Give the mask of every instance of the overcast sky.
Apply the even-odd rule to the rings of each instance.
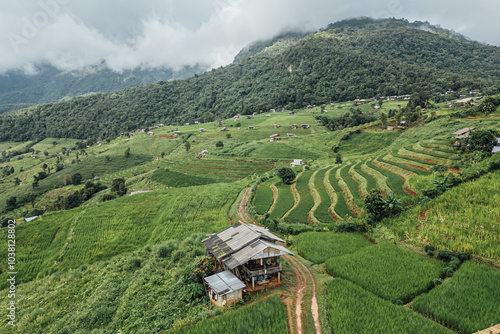
[[[336,21],[359,16],[405,18],[411,21],[417,20],[424,21],[458,32],[474,40],[500,46],[500,0],[488,0],[467,1],[459,0],[364,0],[353,1],[321,0],[89,0],[3,0],[0,4],[0,74],[10,69],[22,69],[29,73],[38,64],[51,64],[61,69],[74,69],[102,63],[117,71],[134,68],[163,66],[176,67],[188,64],[203,63],[215,67],[229,64],[241,48],[256,40],[267,39],[287,30],[298,29],[316,30]]]

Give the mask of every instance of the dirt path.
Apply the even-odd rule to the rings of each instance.
[[[286,255],[283,258],[292,268],[298,280],[295,290],[290,292],[296,294],[295,305],[295,312],[292,312],[292,302],[289,297],[282,301],[287,306],[287,320],[290,334],[295,334],[293,324],[293,316],[295,316],[296,332],[298,334],[303,334],[302,315],[302,305],[304,294],[310,284],[312,290],[311,307],[311,311],[315,328],[315,333],[321,334],[321,327],[319,319],[319,308],[316,293],[317,289],[314,277],[308,268],[299,259]],[[251,192],[251,187],[246,189],[238,206],[238,216],[246,223],[252,223],[253,221],[249,215],[247,205]],[[308,281],[302,267],[306,270],[310,279]]]
[[[242,221],[247,222],[254,222],[251,218],[248,213],[248,210],[246,205],[249,199],[251,193],[252,187],[248,187],[245,191],[240,202],[237,212]]]

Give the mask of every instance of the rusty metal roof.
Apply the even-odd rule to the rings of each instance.
[[[226,229],[202,241],[208,249],[210,253],[214,255],[217,259],[221,260],[231,269],[249,260],[248,259],[242,262],[238,259],[234,258],[232,255],[236,253],[259,240],[263,242],[265,241],[272,245],[277,241],[282,242],[284,241],[264,228],[251,224],[246,224],[239,222],[232,225]],[[246,253],[249,249],[244,252]]]

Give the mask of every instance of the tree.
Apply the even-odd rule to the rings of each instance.
[[[224,145],[222,141],[218,141],[216,144],[216,147],[223,147]]]
[[[10,196],[12,197],[8,197],[6,201],[6,210],[9,211],[14,210],[17,206],[17,198],[14,196]]]
[[[81,182],[83,178],[81,174],[80,173],[76,173],[71,176],[71,182],[73,185],[77,185],[81,184]]]
[[[186,151],[186,152],[190,152],[189,151],[191,147],[191,145],[189,141],[186,141],[184,144]]]
[[[278,170],[277,176],[283,180],[281,181],[285,184],[291,184],[295,179],[296,175],[294,171],[291,168],[287,167],[283,167]]]
[[[42,164],[42,169],[45,171],[48,167],[49,166],[45,163]]]
[[[380,222],[384,217],[384,210],[383,197],[381,193],[376,189],[372,189],[369,193],[365,198],[365,204],[366,212],[370,220],[374,222]]]
[[[335,162],[338,164],[342,164],[343,160],[342,157],[343,156],[339,153],[336,154]]]
[[[382,197],[382,201],[384,212],[384,216],[387,217],[392,217],[393,215],[397,215],[401,212],[403,207],[401,199],[396,198],[393,192],[389,192],[386,197]]]
[[[117,195],[122,196],[126,194],[127,193],[127,189],[125,186],[125,179],[123,178],[117,178],[112,181],[111,191],[116,193]]]
[[[127,159],[130,155],[130,149],[131,148],[127,147],[124,152],[124,155]]]
[[[21,181],[17,176],[14,180],[14,183],[17,185],[15,186],[19,186],[21,183]]]
[[[35,203],[36,195],[33,193],[31,192],[27,194],[24,199],[25,202],[30,202],[32,206],[33,209],[35,205]]]
[[[386,114],[382,112],[380,116],[380,119],[382,124],[384,128],[387,126],[387,122],[388,118],[387,114]]]
[[[478,151],[483,151],[489,153],[492,151],[493,146],[495,146],[495,138],[494,133],[490,130],[474,130],[470,132],[470,136],[466,138],[465,137],[461,146],[461,150],[468,150],[469,152]]]
[[[70,174],[65,174],[63,180],[63,184],[66,186],[71,184],[72,179],[72,175]]]
[[[401,110],[400,110],[396,112],[395,117],[396,124],[397,126],[401,125],[402,118],[402,114]]]

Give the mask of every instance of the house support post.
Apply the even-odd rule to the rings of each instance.
[[[281,283],[280,278],[280,272],[278,272],[278,283],[280,284]]]
[[[254,290],[254,283],[255,277],[252,277],[252,290]]]

